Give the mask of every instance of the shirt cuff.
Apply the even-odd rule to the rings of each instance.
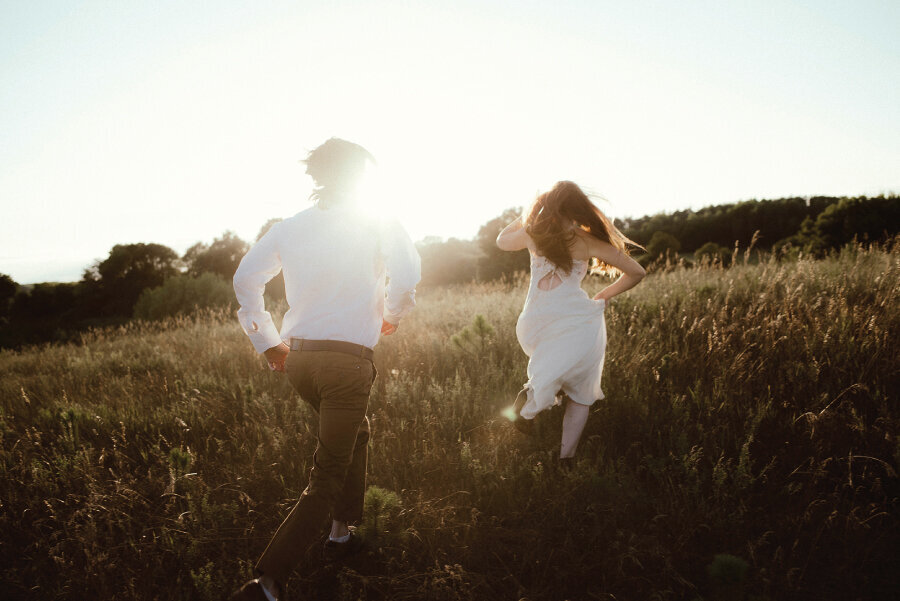
[[[415,290],[408,292],[400,303],[385,303],[383,314],[383,319],[389,323],[396,325],[415,307]],[[393,305],[393,311],[388,305]],[[395,306],[399,304],[399,307]]]
[[[256,330],[247,330],[247,334],[256,351],[263,354],[265,351],[282,343],[283,342],[274,324],[270,323],[258,324],[261,326]]]

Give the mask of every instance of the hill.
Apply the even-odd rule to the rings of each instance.
[[[412,316],[377,348],[378,377],[370,406],[373,436],[366,522],[370,551],[346,567],[325,566],[316,554],[288,586],[313,598],[358,599],[880,599],[897,593],[900,537],[900,418],[896,395],[900,387],[900,247],[852,248],[823,259],[659,271],[607,309],[610,344],[604,386],[607,398],[594,406],[573,472],[561,473],[554,464],[561,419],[558,409],[544,416],[536,439],[524,439],[499,416],[525,378],[525,360],[515,340],[514,323],[525,293],[522,278],[424,291]],[[230,314],[213,313],[89,332],[78,343],[0,352],[0,433],[2,440],[0,594],[4,599],[111,597],[134,599],[218,599],[250,574],[251,563],[305,484],[315,440],[310,411],[292,392],[285,379],[264,367]],[[475,344],[454,345],[452,337],[480,314],[494,329]]]

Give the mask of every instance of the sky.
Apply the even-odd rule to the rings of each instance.
[[[270,217],[287,217],[307,207],[312,184],[300,162],[308,151],[333,135],[361,143],[377,157],[382,211],[399,218],[415,241],[429,236],[469,238],[506,208],[523,206],[558,180],[570,179],[602,197],[601,208],[612,217],[631,217],[754,199],[822,195],[875,195],[900,191],[900,3],[890,1],[537,1],[401,1],[185,2],[0,0],[0,271],[20,283],[78,280],[87,266],[106,257],[113,245],[155,241],[182,253],[196,242],[208,243],[228,230],[251,242]]]

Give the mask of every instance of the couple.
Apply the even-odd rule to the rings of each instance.
[[[359,550],[361,541],[350,524],[361,520],[365,488],[369,423],[365,413],[374,376],[373,349],[381,335],[391,335],[415,304],[415,287],[420,278],[420,258],[409,236],[397,222],[382,223],[356,210],[357,188],[372,156],[360,145],[333,137],[309,153],[305,168],[314,181],[313,206],[273,226],[246,254],[233,277],[241,324],[257,351],[265,355],[271,369],[284,372],[297,392],[318,412],[318,442],[308,485],[256,564],[259,578],[246,583],[230,597],[234,600],[274,601],[283,597],[286,580],[311,545],[320,538],[320,528],[330,514],[333,524],[323,552],[327,560],[339,560]],[[639,283],[645,272],[625,251],[627,240],[573,182],[560,182],[536,200],[527,215],[507,226],[496,239],[499,247],[510,252],[527,248],[531,255],[531,284],[517,327],[517,336],[529,358],[528,382],[514,403],[514,423],[523,431],[535,415],[566,398],[560,461],[571,462],[592,403],[603,397],[600,384],[606,341],[604,310],[607,300]],[[283,270],[288,308],[279,333],[264,306],[263,294],[266,283]],[[589,268],[622,275],[591,300],[579,285]]]

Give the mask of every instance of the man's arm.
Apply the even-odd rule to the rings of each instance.
[[[265,353],[274,370],[279,368],[278,358],[284,353],[286,347],[282,341],[269,313],[265,310],[263,295],[266,283],[281,271],[281,260],[277,247],[276,223],[249,251],[242,260],[234,276],[233,285],[239,305],[238,319],[258,353]]]
[[[383,318],[385,323],[381,331],[386,335],[393,333],[398,323],[415,305],[415,287],[421,278],[421,267],[419,255],[409,236],[399,223],[392,222],[386,225],[383,234],[382,245],[385,255],[385,266],[389,281],[387,287]]]

